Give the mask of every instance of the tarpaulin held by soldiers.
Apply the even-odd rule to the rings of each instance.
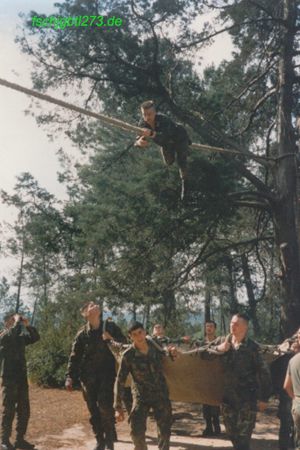
[[[209,351],[204,347],[195,350],[187,351],[180,351],[179,355],[174,361],[171,357],[166,357],[163,362],[163,367],[169,390],[171,400],[181,402],[219,405],[221,401],[223,393],[223,371],[220,354],[214,351]],[[290,352],[289,348],[290,342],[286,341],[280,345],[260,345],[264,357],[270,366],[274,361]],[[119,363],[120,362],[122,351],[114,349],[112,349],[114,355]]]
[[[168,384],[170,395],[170,399],[174,401],[198,403],[206,404],[217,405],[221,402],[223,390],[223,372],[220,357],[216,355],[211,355],[204,351],[195,353],[180,353],[179,357],[172,361],[171,358],[165,358],[163,367],[165,376]]]

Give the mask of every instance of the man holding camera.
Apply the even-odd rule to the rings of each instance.
[[[34,445],[24,440],[30,415],[30,409],[25,351],[25,347],[38,341],[40,337],[36,329],[30,325],[27,319],[18,314],[8,314],[4,319],[5,328],[0,335],[0,375],[2,379],[2,402],[3,406],[2,410],[1,433],[1,450],[8,450],[19,449],[30,450],[34,449]],[[17,415],[16,436],[16,441],[14,446],[11,444],[10,439],[12,429],[12,425],[15,414]]]

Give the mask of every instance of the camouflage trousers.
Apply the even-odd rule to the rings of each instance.
[[[132,409],[133,400],[132,396],[131,389],[130,387],[125,387],[124,389],[124,393],[123,402],[128,415],[129,416]]]
[[[90,415],[90,423],[97,440],[98,444],[102,445],[104,450],[105,445],[109,448],[113,448],[114,435],[115,431],[114,411],[113,406],[113,393],[114,377],[110,380],[89,380],[83,383],[82,384],[83,395],[87,405]]]
[[[1,431],[2,441],[8,439],[11,435],[13,421],[16,413],[17,419],[16,430],[18,439],[22,439],[26,433],[27,428],[30,415],[30,410],[28,386],[27,379],[12,383],[2,382],[2,414]]]
[[[215,432],[220,432],[220,424],[219,420],[220,412],[220,408],[219,406],[215,406],[204,404],[203,405],[203,416],[206,422],[206,428],[211,431],[214,426]]]
[[[203,416],[205,420],[211,420],[215,418],[217,418],[218,420],[220,413],[220,408],[219,406],[215,406],[204,404],[203,405]]]
[[[250,450],[250,442],[252,433],[255,426],[256,416],[256,405],[252,402],[246,402],[239,405],[233,406],[226,404],[222,404],[222,409],[223,419],[226,431],[227,434],[233,445],[234,450]]]
[[[293,443],[293,436],[294,432],[292,412],[291,413],[292,407],[292,400],[284,390],[282,389],[279,394],[279,404],[277,417],[280,419],[279,438],[279,450],[287,450],[293,446],[292,441]]]
[[[157,423],[158,433],[158,446],[159,450],[169,450],[169,444],[171,432],[172,418],[171,402],[167,399],[150,402],[134,401],[133,407],[129,419],[131,427],[131,436],[134,446],[134,450],[147,450],[147,447],[145,438],[147,417],[149,413],[150,408],[152,408],[155,419]]]
[[[187,158],[189,150],[189,141],[182,141],[184,142],[166,145],[161,148],[161,152],[164,163],[168,166],[172,165],[175,161],[175,157],[176,155],[177,162],[179,169],[180,177],[183,179],[187,179]]]
[[[292,405],[292,413],[294,424],[295,440],[294,438],[295,446],[295,450],[300,450],[300,398],[296,396],[293,400]]]

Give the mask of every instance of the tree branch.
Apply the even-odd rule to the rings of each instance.
[[[275,88],[270,89],[265,95],[258,100],[253,109],[249,118],[247,125],[236,135],[234,136],[240,136],[245,133],[249,129],[258,110],[267,100],[270,97],[278,91],[278,87],[273,87]]]
[[[193,269],[206,261],[211,257],[219,253],[224,253],[229,250],[238,248],[242,246],[255,244],[258,242],[267,241],[271,241],[274,239],[273,236],[265,236],[267,237],[255,238],[249,239],[235,243],[232,242],[225,246],[217,248],[208,253],[204,255],[203,248],[197,257],[184,269],[177,274],[176,278],[173,282],[168,285],[168,289],[176,286],[179,287],[185,284],[190,273]],[[208,246],[208,242],[205,242],[205,248],[209,247]]]
[[[249,208],[259,209],[265,211],[267,210],[270,211],[270,207],[264,203],[260,202],[249,201],[243,200],[236,200],[238,201],[234,201],[234,203],[236,206]]]
[[[233,24],[216,31],[204,37],[202,37],[192,42],[185,44],[180,45],[174,44],[174,47],[176,51],[180,51],[184,49],[188,49],[195,46],[207,41],[225,32],[227,32],[235,28],[237,28],[253,24],[253,23],[262,22],[267,22],[274,21],[282,23],[283,21],[280,19],[264,18],[260,18],[262,19],[250,20],[240,23]]]

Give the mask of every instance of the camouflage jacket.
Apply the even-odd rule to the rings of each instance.
[[[30,326],[25,327],[22,322],[17,322],[15,325],[8,329],[4,329],[0,335],[0,374],[3,383],[13,383],[27,379],[27,369],[25,353],[25,347],[38,341],[40,338],[39,334],[35,327]]]
[[[230,405],[238,405],[244,402],[254,402],[258,399],[266,402],[272,393],[272,384],[271,377],[268,365],[262,355],[259,345],[247,337],[245,337],[237,348],[231,347],[228,351],[221,355],[221,358],[224,371],[224,391],[223,402]],[[209,347],[216,348],[218,344],[214,341]],[[228,340],[231,344],[232,337],[230,335]],[[222,337],[220,342],[224,342],[226,338]]]
[[[82,327],[77,334],[73,343],[71,353],[69,359],[67,371],[66,375],[76,382],[79,380],[84,383],[90,380],[96,380],[106,378],[110,380],[114,378],[115,374],[115,360],[109,348],[107,341],[104,341],[102,337],[104,327],[102,321],[98,329],[92,329],[89,323]],[[117,325],[111,321],[107,321],[104,329],[109,332],[113,338],[120,342],[126,342],[126,339]]]
[[[162,363],[163,359],[167,354],[163,349],[160,351],[155,344],[148,340],[149,349],[147,354],[142,353],[132,345],[123,353],[120,366],[115,385],[115,398],[114,405],[115,409],[120,409],[124,395],[124,389],[128,375],[131,374],[132,378],[132,386],[131,386],[133,397],[135,401],[150,402],[168,399],[169,394],[165,378],[163,372]]]
[[[186,130],[182,125],[175,122],[168,117],[162,114],[157,113],[155,117],[155,122],[154,131],[156,132],[156,136],[152,139],[156,144],[162,146],[166,146],[171,145],[175,143],[182,142],[190,144],[191,142],[188,135]],[[141,128],[145,128],[152,129],[148,123],[142,120],[138,123]]]

